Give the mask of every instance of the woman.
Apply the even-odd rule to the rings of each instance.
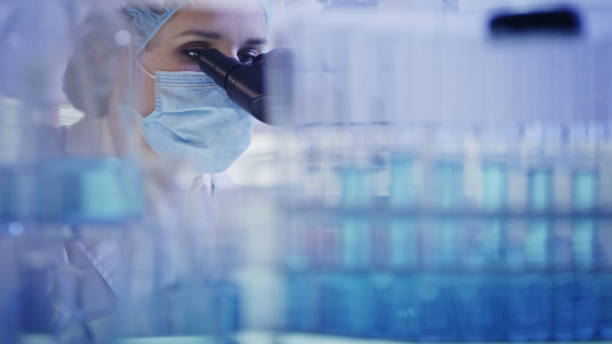
[[[246,64],[263,51],[266,45],[267,15],[260,0],[202,0],[187,2],[174,6],[128,6],[122,9],[128,20],[132,36],[122,37],[127,31],[118,29],[121,24],[108,25],[102,30],[93,30],[82,39],[67,69],[64,90],[74,105],[87,114],[87,119],[70,130],[67,149],[96,150],[96,147],[83,147],[81,132],[91,136],[92,127],[85,122],[108,122],[91,124],[95,127],[108,128],[105,137],[113,137],[109,144],[102,138],[95,142],[105,153],[114,154],[127,150],[123,128],[132,124],[137,132],[131,137],[143,137],[143,151],[153,153],[148,155],[189,160],[200,173],[218,173],[224,171],[250,144],[252,117],[231,102],[222,90],[215,86],[211,78],[202,73],[192,56],[199,51],[213,48]],[[130,42],[134,64],[125,63],[130,54],[119,44],[101,44],[105,35],[107,40],[121,43],[122,39]],[[100,19],[90,19],[95,26]]]
[[[66,148],[69,155],[125,156],[135,151],[141,152],[141,161],[146,171],[147,198],[150,203],[151,217],[148,221],[165,248],[170,246],[171,253],[161,250],[171,268],[165,269],[163,279],[170,285],[176,277],[173,268],[182,263],[175,253],[184,254],[182,245],[198,234],[186,233],[186,228],[205,217],[203,210],[198,208],[201,203],[193,202],[177,192],[176,174],[184,170],[166,161],[189,161],[194,173],[187,176],[210,195],[217,185],[214,175],[227,169],[249,145],[253,120],[251,116],[232,103],[223,90],[215,85],[212,79],[201,72],[192,56],[202,50],[213,48],[246,64],[266,49],[267,13],[260,0],[193,0],[180,3],[163,1],[161,5],[127,5],[119,10],[127,19],[127,27],[123,20],[109,20],[108,13],[91,16],[66,71],[64,89],[71,103],[87,115],[67,133]],[[104,310],[112,305],[127,276],[118,272],[133,273],[128,269],[119,269],[130,260],[135,266],[133,250],[139,250],[135,245],[130,251],[133,258],[127,258],[115,237],[69,243],[66,248],[72,264],[86,270],[84,286],[80,287],[81,308],[88,314],[104,315]]]

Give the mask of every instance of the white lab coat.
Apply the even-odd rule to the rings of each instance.
[[[76,321],[82,321],[98,342],[106,339],[110,324],[109,316],[111,309],[122,295],[122,289],[131,277],[125,274],[135,273],[136,268],[140,274],[147,264],[156,264],[149,259],[139,260],[145,253],[132,251],[142,249],[138,247],[139,243],[129,242],[135,238],[128,234],[131,229],[91,238],[87,237],[66,243],[63,249],[64,264],[72,269],[60,269],[54,277],[52,293],[57,314],[55,320],[73,317],[74,314],[62,314],[77,297],[78,303],[77,308],[83,312],[84,318]],[[182,274],[189,273],[190,266],[181,266],[181,260],[185,257],[175,257],[181,250],[186,241],[193,240],[189,236],[195,234],[177,232],[175,220],[180,211],[172,200],[165,202],[163,195],[147,195],[157,198],[154,214],[147,220],[150,225],[159,229],[156,240],[169,246],[175,245],[174,249],[162,250],[156,253],[168,268],[163,269],[162,284],[171,285]],[[192,179],[191,193],[203,196],[200,200],[210,200],[218,190],[227,189],[235,187],[225,174],[212,175],[204,174]],[[125,269],[125,264],[133,263],[133,268]],[[79,269],[77,280],[72,268]],[[69,320],[63,326],[69,326],[75,319]],[[154,193],[164,192],[154,186]],[[81,325],[75,325],[77,332]]]

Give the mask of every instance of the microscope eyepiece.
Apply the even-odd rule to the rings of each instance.
[[[264,91],[264,69],[265,55],[263,54],[247,64],[242,63],[232,58],[228,57],[216,49],[211,49],[202,51],[185,52],[198,62],[201,70],[206,74],[213,78],[216,84],[223,88],[226,92],[231,100],[262,122],[267,122],[267,117],[265,112],[264,103],[265,96]]]

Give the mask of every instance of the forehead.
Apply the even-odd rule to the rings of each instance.
[[[248,36],[248,38],[259,37],[265,37],[266,33],[266,17],[265,12],[259,0],[193,0],[190,4],[179,11],[168,23],[164,31],[169,35],[176,34],[189,30],[195,30],[214,31],[230,38],[240,39]]]

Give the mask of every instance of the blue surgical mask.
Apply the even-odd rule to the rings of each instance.
[[[217,173],[225,170],[250,146],[253,121],[251,116],[231,101],[223,89],[217,86],[212,78],[201,72],[157,72],[155,76],[156,92],[156,106],[154,112],[142,120],[142,131],[148,143],[157,154],[185,159],[193,162],[201,173]]]

